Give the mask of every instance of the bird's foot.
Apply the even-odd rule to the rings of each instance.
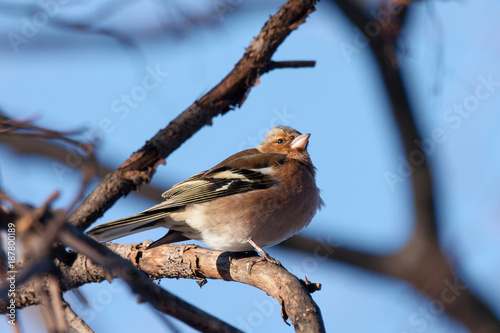
[[[273,258],[258,245],[251,239],[249,239],[249,243],[254,247],[261,256],[262,257],[256,258],[254,258],[249,261],[247,265],[247,271],[250,275],[251,273],[252,268],[256,263],[260,262],[265,261],[275,264],[279,266],[281,265],[280,261],[277,260]]]
[[[251,259],[247,264],[247,271],[250,275],[251,273],[252,268],[256,263],[260,262],[265,261],[275,264],[279,266],[281,265],[280,261],[276,260],[268,255],[266,256]]]

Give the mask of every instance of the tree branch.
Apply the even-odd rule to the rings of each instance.
[[[391,255],[379,256],[339,247],[335,245],[322,242],[300,236],[295,236],[279,244],[282,246],[302,251],[348,264],[379,274],[399,279],[408,282],[416,289],[432,300],[442,301],[443,293],[454,293],[453,302],[446,302],[444,309],[446,313],[469,327],[473,327],[472,332],[500,332],[500,322],[484,301],[474,295],[452,271],[442,251],[429,244],[425,252],[415,252],[411,245]]]
[[[41,309],[45,320],[46,326],[49,332],[60,333],[67,332],[68,330],[64,312],[63,309],[63,302],[57,279],[51,275],[35,277],[35,282],[38,286],[38,290],[35,292],[41,297]]]
[[[133,292],[138,293],[145,300],[151,304],[158,310],[179,319],[194,328],[204,332],[240,332],[239,330],[201,310],[177,297],[155,284],[142,272],[138,270],[131,262],[124,259],[119,255],[109,250],[106,246],[99,243],[82,233],[74,227],[69,226],[60,233],[60,239],[64,245],[73,248],[83,256],[87,257],[95,263],[103,267],[106,271],[98,268],[92,269],[93,275],[97,272],[101,273],[93,276],[98,282],[113,277],[118,277],[125,281],[131,287]],[[65,279],[61,279],[61,284],[67,291],[68,286],[65,282]],[[80,278],[76,275],[72,276],[64,275],[74,281]],[[83,269],[87,270],[86,266],[82,266]]]
[[[259,74],[261,75],[275,69],[292,68],[298,68],[313,67],[316,65],[316,61],[269,61],[266,66],[265,66],[261,69]]]
[[[63,305],[62,306],[67,324],[72,330],[73,331],[77,333],[94,333],[94,332],[85,322],[85,321],[76,315],[68,303],[63,301]]]
[[[447,283],[457,283],[464,286],[454,275],[452,267],[440,246],[438,236],[434,191],[431,171],[427,161],[427,157],[420,144],[423,141],[416,126],[415,119],[416,113],[410,105],[406,88],[400,72],[396,45],[407,14],[408,6],[411,2],[397,3],[390,9],[388,4],[381,5],[380,11],[391,12],[386,22],[379,22],[369,19],[361,7],[350,0],[333,0],[364,35],[376,60],[392,107],[391,111],[396,123],[406,154],[406,158],[411,168],[411,176],[415,214],[415,231],[410,241],[401,251],[386,257],[377,258],[367,255],[363,261],[362,256],[350,254],[350,258],[356,258],[358,266],[365,260],[365,266],[405,280],[433,299],[440,299],[444,290],[449,287]],[[486,305],[468,291],[463,290],[455,300],[444,305],[445,311],[459,320],[473,332],[500,332],[500,322]],[[379,33],[375,34],[369,29],[378,24]]]
[[[231,259],[229,252],[223,252],[190,245],[168,245],[145,251],[142,244],[119,245],[110,243],[105,246],[98,243],[70,227],[62,232],[61,238],[66,245],[75,248],[79,253],[69,253],[65,255],[59,255],[56,264],[59,270],[60,285],[61,291],[67,291],[91,282],[100,282],[117,277],[121,278],[131,286],[134,292],[138,293],[160,311],[176,317],[197,329],[209,332],[234,332],[238,331],[217,319],[188,304],[151,282],[149,278],[138,271],[135,266],[155,279],[163,278],[216,279],[241,282],[258,288],[275,298],[283,308],[283,315],[285,319],[289,317],[294,325],[297,332],[325,332],[320,310],[312,299],[306,285],[282,267],[264,262],[257,264],[252,270],[252,274],[248,274],[246,267],[251,258]],[[22,308],[26,306],[40,303],[34,281],[30,280],[18,288],[15,300],[16,308]],[[6,312],[7,300],[3,299],[0,302],[0,312]],[[111,277],[107,272],[111,272]]]
[[[261,262],[253,267],[252,274],[248,274],[246,265],[252,258],[245,257],[237,258],[232,254],[191,245],[167,245],[145,251],[142,244],[133,244],[121,245],[110,243],[105,246],[100,244],[95,250],[97,254],[81,254],[89,251],[77,243],[83,242],[94,247],[96,242],[87,237],[67,235],[64,240],[77,249],[79,253],[72,252],[56,261],[60,271],[61,291],[71,290],[87,283],[100,282],[117,277],[121,278],[146,300],[159,310],[182,320],[189,324],[190,320],[207,325],[213,320],[193,310],[194,318],[182,312],[186,305],[178,303],[183,302],[151,282],[145,275],[139,275],[129,268],[135,266],[155,279],[166,278],[183,278],[200,280],[207,279],[219,279],[227,281],[236,281],[259,288],[277,300],[283,309],[284,318],[290,318],[297,332],[325,332],[320,310],[312,299],[304,282],[299,280],[284,268],[267,262]],[[16,299],[16,306],[20,308],[31,303],[23,305],[28,290],[23,290]],[[207,327],[192,326],[203,331],[211,330]],[[112,271],[112,276],[107,275],[106,270]],[[214,333],[222,328],[213,328]],[[0,309],[4,310],[4,304],[0,304]],[[29,284],[27,289],[33,288]]]
[[[138,293],[160,311],[171,315],[185,322],[196,329],[209,332],[239,332],[239,330],[208,314],[172,295],[155,284],[143,273],[138,270],[132,264],[72,226],[66,225],[64,229],[58,231],[58,237],[66,246],[74,248],[85,256],[104,267],[92,265],[84,265],[85,269],[92,266],[97,267],[98,274],[94,275],[89,271],[89,276],[97,277],[99,282],[110,276],[121,278],[131,286],[133,291]],[[38,259],[16,263],[16,291],[14,295],[8,294],[9,288],[9,281],[2,283],[0,289],[0,313],[6,313],[12,301],[17,309],[30,305],[41,304],[49,331],[58,332],[66,331],[63,327],[66,322],[62,310],[62,301],[55,286],[63,291],[78,287],[79,276],[64,275],[57,269],[69,263],[74,264],[74,258],[67,254],[63,247],[56,247],[52,249],[51,256],[55,260],[56,266],[53,261],[48,261],[43,250],[40,254],[28,256]],[[52,218],[45,221],[46,227],[38,237],[28,237],[24,234],[33,234],[28,230],[21,231],[17,236],[21,238],[35,241],[38,245],[35,249],[47,247],[54,243],[48,236],[55,226],[59,226],[59,216],[55,214],[49,214]],[[31,224],[36,225],[41,224],[42,215],[36,212],[48,210],[45,204],[43,208],[29,208],[13,202],[13,206],[18,212],[17,217],[13,211],[6,215],[9,220],[17,218],[16,226],[21,227],[20,221],[26,224],[27,216],[38,216],[38,219],[33,218]],[[59,277],[58,283],[54,284],[56,273]],[[5,200],[5,196],[0,190],[0,198]],[[45,238],[48,244],[44,244],[39,238]]]
[[[75,169],[72,166],[68,165],[68,159],[75,159],[75,153],[72,151],[61,146],[48,141],[37,138],[22,136],[0,136],[0,143],[4,144],[12,148],[17,154],[35,155],[39,155],[59,162],[67,166],[71,169]],[[159,200],[165,189],[160,189],[149,184],[145,184],[140,187],[140,195],[144,196],[155,201]],[[108,174],[112,173],[114,170],[102,164],[101,165],[97,159],[95,161],[95,169],[96,177],[103,178]],[[83,163],[79,163],[75,168],[76,171],[83,167]],[[4,118],[0,112],[0,120]]]

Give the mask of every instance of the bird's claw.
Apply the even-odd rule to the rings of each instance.
[[[260,257],[251,259],[247,264],[247,270],[248,274],[251,274],[251,271],[254,265],[259,262],[266,261],[279,266],[281,265],[280,261],[276,260],[268,255],[266,256]]]

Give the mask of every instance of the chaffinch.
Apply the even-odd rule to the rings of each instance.
[[[270,131],[260,145],[255,148],[242,151],[231,156],[209,170],[199,173],[184,181],[177,184],[162,194],[164,201],[136,215],[102,224],[90,230],[88,234],[99,241],[105,242],[131,234],[159,227],[164,227],[169,229],[166,235],[149,246],[149,248],[189,239],[200,240],[214,249],[228,251],[247,251],[255,249],[261,254],[261,258],[251,262],[247,268],[249,272],[256,261],[265,260],[278,263],[261,248],[274,245],[292,236],[309,224],[316,212],[323,204],[315,180],[315,169],[306,150],[310,134],[302,134],[290,127],[278,126]]]

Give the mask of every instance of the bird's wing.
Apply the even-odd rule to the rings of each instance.
[[[211,169],[195,175],[188,179],[175,185],[170,189],[162,194],[165,199],[165,201],[151,208],[148,211],[162,210],[168,208],[184,206],[188,204],[206,202],[217,198],[246,192],[255,190],[266,189],[276,185],[278,180],[270,174],[272,167],[278,167],[287,161],[285,155],[270,153],[262,153],[254,149],[250,149],[236,154],[227,159]]]

